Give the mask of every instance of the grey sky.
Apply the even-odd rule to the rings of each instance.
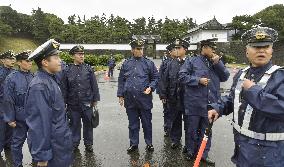
[[[271,5],[278,4],[284,4],[284,0],[207,0],[132,0],[58,0],[0,0],[0,5],[7,5],[11,4],[13,8],[22,13],[30,14],[33,8],[41,7],[45,12],[54,13],[66,21],[68,16],[74,14],[78,14],[81,16],[86,15],[86,18],[96,15],[101,15],[104,13],[108,16],[111,14],[118,15],[126,18],[131,21],[135,18],[141,17],[143,16],[147,18],[153,15],[156,18],[165,18],[166,15],[170,18],[182,19],[186,17],[191,17],[196,20],[198,24],[202,23],[211,19],[215,16],[222,23],[226,23],[231,22],[232,17],[236,15],[249,14],[253,14]]]

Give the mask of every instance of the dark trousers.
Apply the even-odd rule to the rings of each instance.
[[[91,124],[92,114],[93,108],[88,106],[82,106],[78,107],[68,107],[67,111],[70,112],[71,118],[71,126],[70,128],[72,132],[73,141],[73,145],[77,147],[80,143],[81,137],[81,132],[82,126],[81,119],[83,123],[83,134],[84,144],[87,145],[93,145],[93,128]]]
[[[172,143],[179,143],[181,139],[182,135],[182,123],[184,111],[183,112],[183,107],[181,107],[175,103],[168,103],[168,108],[170,124],[170,136]],[[186,124],[183,125],[185,125],[184,127],[186,130]],[[186,119],[183,120],[186,121]]]
[[[2,116],[2,112],[0,115],[0,153],[2,152],[4,148],[10,148],[11,145],[13,129],[5,122],[4,121]]]
[[[12,141],[11,145],[11,149],[13,160],[14,166],[17,167],[21,165],[22,165],[23,155],[22,151],[23,145],[24,144],[27,137],[27,135],[28,127],[24,121],[18,121],[16,122],[16,126],[13,130]]]
[[[198,153],[198,149],[200,148],[201,143],[204,136],[205,130],[208,127],[209,123],[208,119],[207,117],[195,116],[189,116],[191,115],[187,116],[187,130],[186,134],[188,139],[188,141],[186,145],[187,147],[188,153],[195,155]],[[203,154],[203,158],[207,158],[211,145],[211,140],[212,134],[211,134],[208,139],[208,141],[205,150]]]
[[[129,133],[130,145],[131,145],[137,146],[139,143],[139,139],[140,123],[140,119],[141,121],[144,134],[144,138],[147,145],[151,145],[152,143],[152,115],[151,110],[144,110],[136,108],[135,109],[131,108],[132,109],[128,108],[126,110],[129,122]]]
[[[163,104],[163,112],[164,116],[163,114],[164,122],[164,132],[168,132],[169,134],[171,125],[170,115],[167,104]]]

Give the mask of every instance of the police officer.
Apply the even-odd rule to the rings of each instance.
[[[152,144],[152,116],[151,109],[153,108],[152,97],[152,93],[155,89],[157,85],[158,79],[158,74],[157,69],[154,63],[143,55],[144,41],[140,40],[134,40],[130,42],[132,55],[133,56],[125,61],[122,66],[120,72],[118,80],[118,84],[117,97],[119,97],[119,102],[122,107],[123,103],[127,113],[129,124],[129,132],[130,146],[127,150],[128,153],[132,152],[138,149],[139,140],[140,120],[141,120],[144,133],[144,138],[147,145],[146,150],[150,152],[154,151],[154,148]]]
[[[220,82],[226,81],[229,77],[229,72],[224,65],[219,56],[215,53],[216,45],[215,39],[209,39],[207,40],[201,41],[201,51],[200,55],[192,57],[186,60],[179,73],[179,79],[181,83],[185,86],[184,103],[185,107],[185,114],[187,118],[187,126],[188,128],[186,134],[188,136],[187,151],[187,159],[192,160],[195,156],[201,143],[205,130],[209,124],[208,118],[208,114],[207,105],[216,102],[220,99]],[[215,163],[208,158],[208,153],[210,148],[211,142],[211,137],[210,135],[205,151],[201,160],[211,165]]]
[[[211,105],[212,110],[208,110],[208,116],[211,121],[214,116],[214,122],[220,115],[227,115],[233,112],[233,119],[232,124],[234,128],[235,153],[231,160],[239,167],[263,167],[267,166],[280,167],[284,167],[284,92],[284,72],[283,68],[272,64],[271,60],[273,52],[273,44],[277,39],[278,34],[276,30],[266,27],[258,27],[245,32],[242,36],[242,40],[247,44],[246,49],[246,55],[250,63],[250,66],[240,71],[235,75],[229,96],[224,97],[222,101]]]
[[[4,122],[3,117],[4,108],[3,107],[3,103],[4,97],[3,99],[4,86],[4,82],[6,78],[10,73],[14,71],[13,67],[14,67],[15,60],[15,56],[13,52],[9,50],[9,51],[2,53],[0,56],[2,58],[3,66],[4,67],[0,68],[0,153],[2,152],[4,148],[7,150],[9,150],[11,145],[12,129],[8,124]]]
[[[27,137],[27,132],[28,128],[25,122],[26,117],[24,109],[25,98],[29,83],[30,83],[33,77],[32,73],[30,73],[32,66],[32,61],[27,60],[29,55],[32,51],[25,51],[16,55],[16,60],[20,70],[16,70],[7,76],[4,83],[4,96],[3,101],[4,121],[8,123],[13,129],[11,148],[13,161],[15,167],[22,167],[22,161],[23,157],[22,150],[23,145]]]
[[[114,68],[116,65],[116,63],[114,58],[111,54],[111,56],[108,62],[108,66],[109,68],[108,73],[108,77],[113,77],[113,72]]]
[[[64,99],[61,92],[56,75],[55,74],[61,70],[61,61],[59,57],[59,43],[52,39],[39,46],[29,57],[29,60],[34,60],[38,67],[38,70],[34,77],[29,85],[28,91],[26,97],[26,101],[25,105],[26,121],[28,128],[28,143],[33,160],[38,166],[59,167],[70,167],[72,160],[72,134],[69,128],[67,116],[66,116]]]
[[[63,78],[62,85],[64,90],[65,102],[67,105],[67,110],[70,115],[72,135],[73,135],[73,144],[74,150],[78,150],[81,138],[81,128],[82,130],[81,119],[83,122],[83,132],[84,144],[87,152],[93,152],[93,128],[91,123],[93,111],[93,108],[97,106],[97,103],[100,99],[99,91],[97,81],[94,72],[93,68],[89,65],[84,63],[84,46],[77,45],[70,49],[69,54],[73,56],[74,63],[68,65],[63,73]]]
[[[179,83],[178,79],[178,75],[180,68],[183,64],[185,62],[186,56],[186,52],[189,46],[188,42],[179,38],[175,39],[172,45],[174,46],[175,58],[167,64],[167,66],[163,79],[162,83],[161,96],[162,101],[166,101],[168,106],[170,121],[170,134],[171,142],[172,142],[171,146],[174,150],[176,148],[180,145],[180,141],[182,136],[182,116],[184,112],[184,108],[183,99],[184,90],[183,86]]]
[[[166,70],[167,65],[175,56],[175,48],[173,43],[170,43],[166,48],[169,55],[164,55],[162,62],[159,69],[159,76],[158,87],[156,91],[162,101],[163,105],[164,129],[164,136],[167,137],[169,136],[170,130],[170,123],[169,112],[167,107],[167,103],[166,101],[162,99],[161,94],[160,92],[164,75],[164,74]]]

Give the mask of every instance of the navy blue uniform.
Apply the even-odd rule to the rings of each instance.
[[[182,116],[184,112],[184,104],[183,99],[184,89],[182,85],[179,82],[178,77],[179,79],[179,74],[180,68],[184,63],[185,60],[174,59],[169,62],[168,63],[164,75],[161,88],[161,93],[160,95],[162,99],[166,99],[167,101],[167,105],[169,114],[170,130],[170,137],[172,141],[172,143],[176,144],[180,142],[182,135]]]
[[[220,60],[217,64],[213,64],[204,56],[200,55],[186,60],[179,73],[179,79],[181,83],[185,86],[184,101],[185,109],[185,115],[187,115],[188,123],[187,127],[188,127],[186,135],[187,135],[189,139],[187,144],[188,153],[193,155],[197,154],[197,150],[202,139],[204,135],[205,130],[209,123],[208,118],[208,112],[207,105],[216,102],[220,99],[220,82],[226,81],[229,77],[229,73],[222,62]],[[204,86],[199,83],[200,78],[206,78],[210,79],[208,86]],[[210,148],[211,142],[210,137],[204,153],[203,158],[207,157]]]
[[[108,76],[111,77],[113,76],[113,72],[115,65],[116,67],[115,59],[111,58],[108,62],[109,71],[108,72]]]
[[[4,147],[8,147],[8,149],[11,145],[12,133],[12,129],[3,119],[3,114],[4,110],[3,108],[3,104],[4,96],[3,98],[4,90],[4,82],[6,78],[10,73],[14,71],[12,68],[1,67],[0,70],[0,154],[4,148]]]
[[[166,71],[167,65],[172,59],[173,58],[167,57],[165,58],[163,58],[163,60],[160,66],[159,71],[159,77],[158,86],[156,92],[160,95],[161,86],[165,71]],[[165,132],[169,132],[170,128],[170,121],[169,114],[167,106],[167,103],[163,103],[164,123],[164,130]],[[161,99],[161,96],[160,97]]]
[[[284,69],[280,69],[275,72],[267,82],[267,86],[263,88],[259,85],[253,86],[247,90],[242,90],[241,96],[241,103],[239,111],[242,111],[250,104],[253,108],[252,118],[249,125],[249,130],[260,133],[284,133]],[[284,167],[284,141],[278,141],[258,140],[241,134],[234,130],[235,148],[235,153],[231,160],[239,167],[262,167],[267,166],[280,167]],[[214,104],[211,107],[217,110],[220,115],[228,115],[234,111],[234,102],[236,86],[242,72],[238,72],[235,76],[229,95],[222,98],[222,102],[218,105]],[[246,78],[253,80],[257,83],[263,75],[272,65],[271,62],[264,66],[256,68],[251,67],[248,71]],[[242,124],[242,120],[244,117],[245,112],[239,112],[239,123]]]
[[[3,102],[4,120],[7,123],[12,122],[16,122],[16,126],[13,130],[12,140],[11,147],[14,164],[14,166],[18,167],[18,166],[22,165],[22,161],[23,157],[22,150],[23,145],[27,137],[27,134],[28,128],[25,121],[26,117],[26,115],[24,109],[25,98],[29,83],[30,83],[33,77],[33,76],[30,72],[16,71],[8,75],[4,83],[4,98]]]
[[[63,96],[58,84],[58,80],[54,74],[50,74],[43,70],[39,70],[34,77],[30,83],[26,98],[26,103],[24,107],[27,115],[26,122],[28,126],[28,143],[33,160],[33,161],[37,162],[48,161],[48,167],[69,167],[72,162],[72,153],[73,149],[72,144],[72,135],[68,125],[68,122],[65,110],[65,106]]]
[[[152,116],[151,109],[153,108],[152,97],[152,93],[148,94],[148,95],[143,93],[147,87],[151,87],[153,93],[156,88],[158,80],[158,73],[156,67],[154,63],[148,59],[144,57],[139,58],[131,57],[130,59],[126,60],[123,64],[119,74],[118,83],[117,97],[124,97],[124,104],[128,116],[129,124],[129,131],[130,145],[135,146],[139,145],[139,138],[140,122],[139,118],[141,119],[142,125],[144,131],[144,135],[145,141],[147,145],[152,145]]]
[[[65,102],[67,105],[67,112],[69,112],[71,121],[71,127],[73,138],[73,144],[76,148],[79,144],[81,139],[81,129],[82,127],[81,122],[81,117],[83,122],[83,136],[85,145],[93,145],[93,128],[91,124],[91,121],[93,108],[92,103],[100,100],[99,90],[98,87],[96,77],[92,68],[92,67],[86,64],[74,65],[76,64],[69,64],[64,71],[62,83],[62,86],[64,90],[64,94]]]

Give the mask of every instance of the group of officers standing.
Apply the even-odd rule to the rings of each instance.
[[[22,151],[23,145],[26,139],[32,156],[33,163],[37,166],[62,167],[71,165],[73,160],[72,152],[77,151],[80,143],[82,126],[81,121],[83,122],[83,134],[84,144],[87,152],[93,152],[93,131],[92,120],[93,110],[100,99],[99,91],[95,74],[91,66],[84,63],[84,48],[79,45],[73,47],[68,53],[72,55],[74,62],[68,65],[60,61],[59,54],[59,43],[54,40],[49,40],[36,49],[34,52],[29,51],[25,51],[15,55],[12,51],[8,51],[0,55],[3,64],[0,68],[1,84],[0,105],[1,103],[0,136],[0,152],[11,149],[13,162],[13,166],[18,167],[22,166],[23,155]],[[33,59],[39,70],[34,74],[30,73]],[[16,60],[18,66],[17,70],[12,69]]]
[[[216,40],[211,38],[200,42],[201,47],[200,54],[192,57],[187,57],[186,53],[190,44],[185,40],[177,38],[167,46],[169,55],[162,63],[158,71],[154,63],[143,54],[144,41],[134,40],[130,42],[132,57],[124,61],[119,74],[117,95],[120,105],[124,105],[128,117],[130,146],[126,151],[130,154],[138,149],[139,141],[140,120],[141,120],[147,152],[154,152],[152,141],[152,93],[156,90],[163,104],[164,110],[164,124],[165,136],[169,136],[172,150],[181,146],[182,131],[182,120],[184,124],[185,145],[183,151],[187,160],[194,160],[198,151],[204,132],[210,122],[215,121],[221,116],[233,113],[233,120],[235,149],[232,161],[239,167],[264,167],[269,166],[280,167],[284,166],[284,69],[271,63],[273,43],[277,40],[277,32],[271,28],[263,27],[256,27],[243,34],[242,39],[246,46],[246,53],[250,66],[238,72],[233,79],[233,84],[228,96],[220,96],[220,82],[228,81],[229,71],[216,53]],[[83,135],[86,151],[93,152],[93,137],[92,118],[93,110],[100,99],[97,81],[92,68],[84,62],[84,48],[79,45],[72,48],[69,52],[75,61],[71,64],[62,63],[59,57],[59,43],[54,40],[49,40],[32,52],[26,51],[15,55],[10,50],[0,55],[3,64],[0,68],[0,151],[11,148],[14,166],[18,167],[22,166],[22,148],[26,138],[33,161],[36,166],[67,167],[71,165],[73,160],[72,153],[77,150],[81,139],[81,119],[83,123]],[[208,152],[210,148],[211,135],[201,160],[210,165],[214,165],[213,161],[208,158]],[[32,65],[32,60],[37,64],[38,70],[35,75],[30,72]],[[16,59],[19,70],[12,70]],[[114,63],[112,59],[110,68],[113,69]]]
[[[284,166],[284,71],[282,67],[272,64],[273,43],[277,41],[278,33],[274,29],[266,27],[258,27],[247,31],[242,36],[242,40],[246,47],[246,56],[249,62],[249,66],[239,71],[233,78],[233,83],[228,96],[221,96],[220,92],[220,82],[224,82],[228,80],[230,74],[228,70],[224,65],[220,56],[216,54],[216,43],[215,39],[209,39],[200,42],[200,54],[187,58],[186,53],[190,44],[186,41],[182,39],[175,39],[172,43],[167,46],[169,56],[163,60],[158,72],[153,62],[143,55],[143,49],[144,45],[143,41],[132,41],[131,44],[133,56],[125,61],[121,68],[118,80],[118,88],[117,95],[120,104],[125,106],[129,122],[129,131],[130,147],[126,150],[130,153],[138,149],[139,140],[140,120],[142,124],[146,145],[146,151],[151,152],[155,150],[152,144],[152,115],[151,110],[153,107],[152,98],[152,94],[155,90],[159,95],[164,107],[164,126],[165,136],[169,136],[171,142],[171,148],[174,149],[181,145],[182,129],[182,119],[184,123],[185,144],[183,151],[187,160],[194,160],[196,156],[206,129],[211,121],[215,121],[221,116],[233,113],[233,117],[232,121],[235,146],[234,154],[231,160],[239,167],[280,167]],[[208,156],[211,144],[212,133],[211,133],[201,160],[209,165],[215,164]],[[226,141],[219,141],[222,143]]]
[[[169,136],[171,140],[171,148],[175,149],[181,145],[182,129],[182,123],[184,120],[184,126],[185,146],[183,150],[188,160],[192,160],[195,158],[205,130],[209,124],[208,115],[208,110],[207,105],[213,103],[217,103],[220,98],[220,82],[226,81],[229,77],[229,73],[220,58],[215,52],[216,48],[216,40],[212,39],[201,41],[201,54],[193,57],[187,57],[186,53],[190,44],[183,39],[177,38],[167,46],[169,54],[163,61],[158,71],[152,61],[143,56],[143,51],[144,41],[134,41],[131,43],[133,56],[124,62],[121,68],[118,80],[118,90],[117,94],[120,104],[125,106],[129,121],[129,130],[130,146],[127,151],[132,152],[138,149],[139,139],[140,117],[144,133],[145,141],[147,145],[146,150],[150,152],[155,150],[152,144],[152,117],[151,110],[153,106],[152,101],[152,92],[156,91],[159,95],[164,107],[164,124],[165,136]],[[210,144],[208,144],[202,159],[202,161],[214,166],[214,162],[208,158],[208,152],[210,148]]]

